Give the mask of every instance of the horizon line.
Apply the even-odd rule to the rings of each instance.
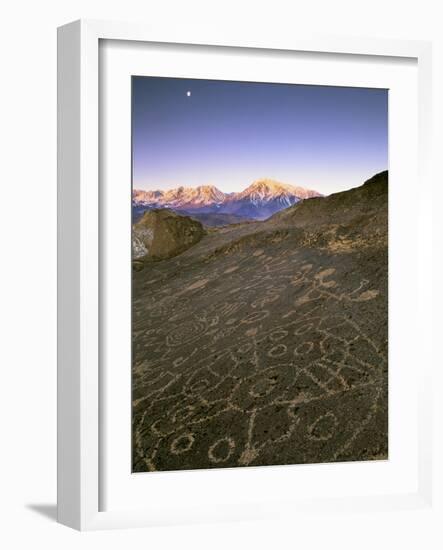
[[[288,185],[295,188],[301,188],[307,191],[313,191],[319,193],[324,196],[328,196],[332,194],[344,191],[362,185],[367,181],[376,175],[385,172],[389,172],[389,167],[384,170],[376,171],[376,172],[362,180],[360,183],[356,183],[352,186],[340,191],[333,191],[329,193],[324,193],[313,187],[306,187],[306,186],[287,182],[267,176],[254,179],[239,191],[224,191],[216,184],[209,183],[194,185],[173,185],[165,189],[157,188],[146,189],[146,188],[137,186],[132,182],[132,192],[138,191],[147,192],[159,192],[164,193],[173,190],[182,188],[183,189],[196,189],[206,187],[214,188],[222,193],[226,195],[231,195],[236,193],[240,193],[255,183],[268,180],[281,185]]]

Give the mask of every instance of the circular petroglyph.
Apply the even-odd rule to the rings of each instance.
[[[171,445],[170,450],[172,454],[177,455],[187,452],[190,450],[195,440],[194,436],[191,432],[187,434],[180,435],[180,436],[173,440]]]
[[[270,349],[267,354],[270,357],[274,358],[283,356],[287,351],[287,346],[283,344],[278,344]]]
[[[329,439],[333,437],[335,430],[338,425],[338,421],[336,417],[331,411],[325,414],[318,417],[308,428],[308,438],[319,441],[324,441]]]
[[[212,463],[220,463],[224,462],[228,460],[232,454],[235,448],[235,441],[230,437],[225,437],[215,442],[208,450],[208,457]]]
[[[303,324],[294,331],[295,336],[296,335],[300,335],[305,333],[313,329],[314,328],[314,324],[312,323],[305,323],[307,324]]]
[[[182,325],[181,325],[173,329],[167,336],[166,341],[168,346],[172,347],[176,347],[193,341],[200,337],[205,331],[205,326],[203,322],[194,320],[183,323]]]
[[[166,416],[156,420],[151,426],[151,432],[157,436],[162,437],[172,434],[174,432],[175,426],[170,417]]]
[[[276,329],[278,330],[274,330],[269,336],[269,337],[272,342],[277,342],[285,338],[289,333],[287,330],[283,329]]]

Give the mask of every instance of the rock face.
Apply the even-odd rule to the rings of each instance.
[[[232,225],[210,231],[180,255],[156,262],[146,262],[133,272],[132,337],[133,471],[171,470],[387,459],[388,455],[388,176],[385,171],[357,188],[331,196],[301,201],[267,220]]]
[[[132,244],[133,250],[133,258],[138,259],[143,257],[157,260],[171,258],[183,252],[198,242],[205,234],[202,224],[198,221],[186,216],[181,216],[174,212],[166,209],[160,210],[156,209],[145,212],[141,219],[133,226]]]

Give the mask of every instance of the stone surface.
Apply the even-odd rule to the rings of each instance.
[[[266,220],[213,230],[180,255],[161,261],[139,260],[133,274],[133,471],[144,471],[384,459],[388,456],[388,324],[387,173],[380,174],[359,188],[327,197],[306,200]]]

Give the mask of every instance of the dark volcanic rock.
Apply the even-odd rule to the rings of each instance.
[[[387,459],[388,450],[388,174],[383,172],[357,189],[325,197],[305,200],[263,222],[248,223],[211,230],[181,254],[162,261],[145,263],[143,269],[133,273],[133,471],[165,470],[360,460]]]
[[[156,259],[168,259],[181,253],[197,243],[205,234],[202,224],[198,221],[189,217],[179,215],[172,211],[165,209],[154,209],[144,213],[141,219],[134,225],[132,238],[133,244],[133,256],[135,259],[145,257]]]

